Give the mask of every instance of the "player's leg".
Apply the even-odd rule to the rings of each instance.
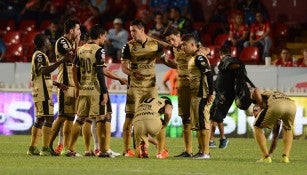
[[[135,154],[136,157],[141,158],[148,158],[148,133],[144,124],[144,120],[139,120],[134,123],[133,131],[134,130],[133,135],[135,143],[134,143],[136,147]]]
[[[133,119],[134,115],[132,114],[126,114],[125,123],[124,121],[123,130],[123,139],[124,147],[124,151],[123,155],[126,156],[131,157],[129,156],[134,156],[134,154],[132,150],[131,150],[129,145],[130,143],[131,138],[132,124]]]
[[[193,136],[192,133],[190,120],[189,116],[184,116],[182,117],[183,129],[183,138],[185,146],[185,152],[188,154],[184,155],[182,156],[184,157],[191,157],[192,153],[192,140]]]
[[[43,140],[42,150],[40,151],[40,155],[43,156],[47,156],[53,154],[54,154],[49,148],[50,137],[52,132],[52,124],[54,120],[54,117],[52,116],[44,116],[45,120],[44,124],[42,128],[42,142]]]
[[[83,155],[88,156],[92,156],[92,152],[90,148],[91,132],[91,130],[92,120],[88,117],[85,121],[83,125],[82,126],[82,131],[83,137],[85,148],[85,154]]]
[[[42,117],[36,117],[36,119],[34,125],[32,126],[31,133],[31,139],[29,148],[27,152],[28,155],[39,155],[39,151],[37,147],[38,142],[41,132],[42,127],[44,123],[44,118]]]
[[[52,131],[49,143],[50,148],[51,147],[53,147],[54,140],[55,140],[59,132],[61,127],[62,127],[64,122],[65,122],[66,118],[67,117],[58,116],[54,122],[52,127]]]
[[[263,134],[263,129],[259,127],[255,126],[254,127],[254,136],[259,147],[262,153],[262,159],[268,158],[267,157],[268,153],[269,155],[266,143],[266,139],[264,133]]]
[[[98,137],[96,131],[97,133],[97,121],[96,117],[92,119],[94,120],[93,121],[91,127],[91,132],[93,140],[94,146],[94,152],[96,156],[99,152],[100,150],[100,148],[98,142]]]
[[[158,149],[157,158],[165,158],[169,156],[168,151],[166,148],[166,143],[165,128],[163,127],[157,135],[157,140],[158,146],[157,144]]]
[[[75,116],[73,115],[69,116],[67,116],[67,118],[65,122],[64,121],[63,129],[63,133],[64,145],[63,143],[64,150],[65,148],[68,149],[70,141],[71,136],[70,135],[72,131],[73,122],[75,118]]]
[[[54,151],[58,154],[60,154],[64,147],[64,141],[63,128],[63,124],[60,128],[59,132],[58,133],[58,142],[57,146]]]

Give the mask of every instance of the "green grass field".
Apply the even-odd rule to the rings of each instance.
[[[172,174],[179,175],[183,174],[192,175],[196,174],[225,175],[223,174],[231,175],[246,174],[251,175],[258,174],[279,175],[283,174],[288,175],[307,175],[307,140],[294,140],[289,164],[279,163],[282,152],[282,141],[280,139],[271,164],[256,163],[256,160],[260,158],[260,152],[254,139],[236,138],[231,138],[227,149],[221,149],[215,148],[210,150],[212,158],[209,160],[195,160],[187,158],[177,158],[171,157],[182,151],[182,139],[167,138],[167,143],[170,154],[170,158],[163,160],[159,160],[155,158],[155,149],[151,144],[150,149],[150,159],[126,158],[122,156],[114,158],[82,157],[51,157],[29,156],[26,155],[28,144],[30,140],[30,135],[25,136],[0,136],[0,175],[6,175],[10,174],[15,175],[32,175],[41,174],[46,175],[50,174],[77,175],[87,174],[91,175],[100,174],[116,174],[134,174],[165,174],[167,175]],[[118,152],[122,151],[122,138],[112,138],[111,143],[112,149]],[[78,140],[77,150],[83,154],[83,140],[81,136]],[[197,152],[196,139],[194,139],[194,152]]]

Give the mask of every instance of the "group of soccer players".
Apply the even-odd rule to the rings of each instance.
[[[150,37],[145,32],[145,24],[139,19],[132,20],[129,27],[132,39],[123,47],[121,70],[129,77],[129,81],[108,71],[104,62],[104,50],[102,46],[106,36],[106,31],[97,25],[93,26],[89,32],[90,40],[83,45],[79,45],[81,32],[79,20],[69,19],[64,24],[64,35],[56,41],[55,51],[57,62],[51,65],[46,54],[50,44],[47,38],[41,34],[37,35],[34,41],[36,48],[32,58],[32,70],[33,96],[36,112],[36,120],[32,128],[31,141],[27,154],[32,155],[56,155],[77,156],[76,145],[81,127],[84,139],[85,149],[85,156],[113,157],[117,155],[110,151],[110,139],[111,105],[105,80],[105,76],[118,80],[123,84],[128,84],[127,88],[126,115],[123,127],[123,142],[124,146],[123,155],[128,157],[135,156],[142,158],[148,157],[148,150],[149,142],[155,143],[157,147],[157,158],[163,159],[169,156],[165,141],[165,129],[171,116],[172,108],[171,100],[166,97],[159,97],[157,89],[155,67],[157,59],[161,59],[162,63],[172,68],[176,68],[178,73],[178,102],[179,114],[182,118],[183,128],[184,152],[174,157],[193,157],[197,159],[210,159],[209,142],[211,135],[210,107],[213,100],[213,76],[208,58],[209,49],[198,46],[197,41],[194,36],[189,34],[182,36],[176,28],[168,27],[163,35],[167,43]],[[58,87],[59,115],[53,122],[52,84]],[[60,153],[53,150],[53,142],[63,126],[64,148]],[[199,152],[192,155],[192,130],[197,130]],[[99,151],[92,153],[90,146],[91,134],[97,138]],[[164,48],[171,49],[175,59],[169,60],[164,58]],[[50,73],[58,67],[58,82],[52,82]],[[130,147],[132,128],[136,153]],[[43,142],[42,150],[38,150],[37,145],[41,134]],[[289,121],[286,130],[292,130],[293,122]],[[96,126],[96,132],[91,133],[91,125]],[[264,127],[259,119],[256,127]],[[257,95],[257,103],[263,103]],[[287,149],[285,155],[288,156],[290,150]],[[157,143],[152,137],[157,137]],[[165,118],[160,118],[162,113]],[[285,99],[283,95],[281,99]]]

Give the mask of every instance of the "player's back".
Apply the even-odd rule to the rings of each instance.
[[[144,119],[151,119],[154,117],[158,117],[160,116],[159,112],[165,105],[165,100],[161,98],[157,97],[158,98],[147,98],[142,101],[138,106],[137,111],[135,115],[135,120]]]

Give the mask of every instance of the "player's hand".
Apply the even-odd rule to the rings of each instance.
[[[213,101],[214,97],[213,95],[209,95],[208,98],[207,105],[211,105]]]
[[[104,95],[103,93],[103,100],[101,101],[101,105],[106,105],[108,100],[108,96],[106,92]]]
[[[69,87],[62,83],[59,83],[57,87],[62,91],[66,91],[68,88]]]
[[[143,80],[144,78],[144,76],[137,70],[135,71],[133,71],[132,74],[137,80]]]
[[[120,85],[127,85],[128,84],[128,80],[126,78],[122,78],[120,80],[119,78],[119,82],[122,84]]]
[[[198,52],[196,53],[200,55],[205,55],[205,56],[209,54],[210,54],[210,48],[206,47],[200,47]]]

